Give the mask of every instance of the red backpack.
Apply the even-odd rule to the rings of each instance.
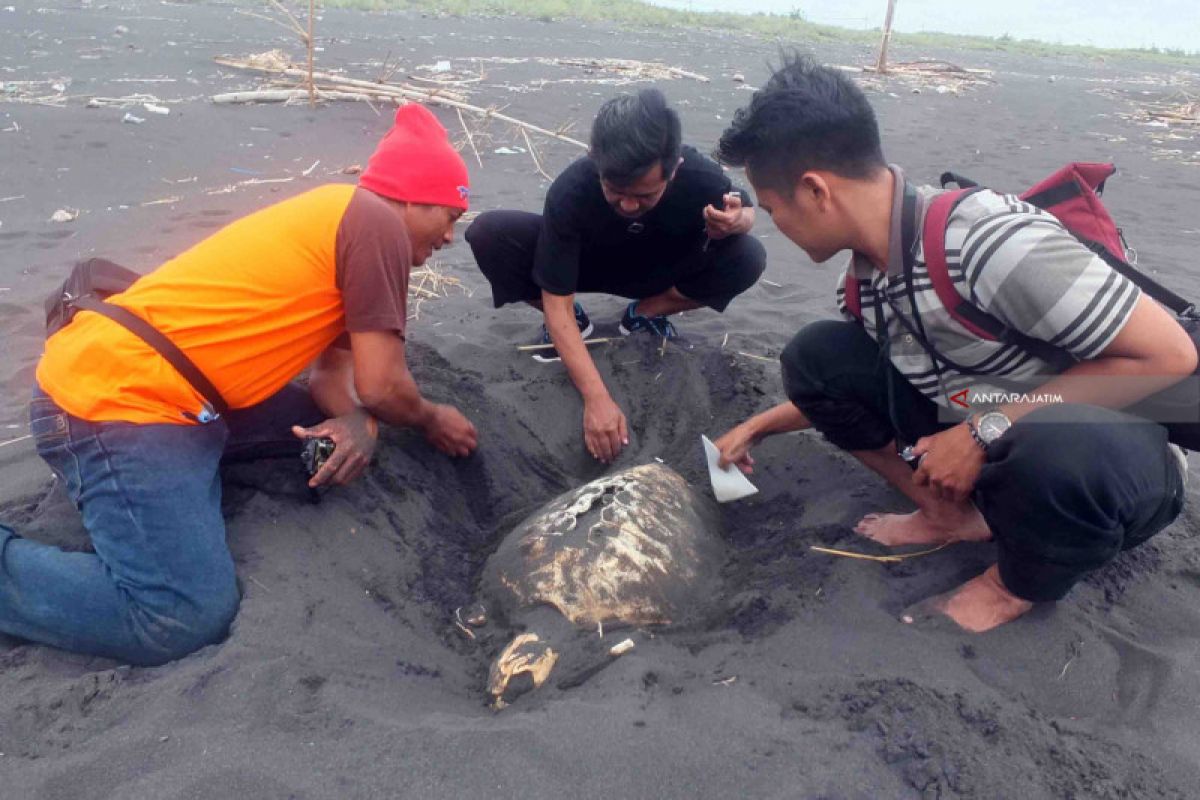
[[[1020,199],[1052,214],[1080,241],[1145,292],[1184,320],[1191,321],[1198,318],[1194,305],[1135,268],[1136,256],[1126,245],[1121,228],[1117,226],[1100,199],[1106,180],[1117,171],[1113,164],[1080,162],[1067,165],[1020,195]],[[964,198],[981,189],[977,183],[947,171],[941,177],[942,187],[955,183],[961,188],[936,195],[927,210],[923,230],[924,253],[928,272],[938,298],[953,318],[979,338],[994,341],[1007,340],[1034,350],[1037,344],[1014,331],[964,298],[955,288],[949,274],[945,254],[945,230],[952,212]],[[862,307],[859,283],[852,279],[845,282],[844,300],[847,309],[858,319],[862,320]]]

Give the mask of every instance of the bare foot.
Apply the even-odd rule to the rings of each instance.
[[[891,547],[918,544],[939,544],[964,541],[989,541],[992,537],[992,532],[976,507],[969,502],[960,506],[945,504],[928,510],[923,509],[909,514],[867,514],[855,527],[856,532],[883,545]]]
[[[1006,589],[1000,579],[998,566],[994,565],[980,575],[954,590],[924,601],[902,615],[900,620],[909,624],[920,624],[927,621],[935,614],[947,617],[963,629],[975,633],[985,632],[1015,619],[1029,611],[1034,604],[1015,596]]]

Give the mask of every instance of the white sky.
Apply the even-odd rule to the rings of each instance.
[[[894,29],[904,32],[926,31],[1038,39],[1044,41],[1112,47],[1158,47],[1200,52],[1200,0],[896,0]],[[657,5],[700,11],[761,12],[785,14],[798,9],[808,21],[854,28],[882,28],[888,0],[687,0],[648,0]]]

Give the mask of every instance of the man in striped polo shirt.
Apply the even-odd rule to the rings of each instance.
[[[883,158],[875,115],[861,91],[845,74],[797,57],[786,62],[723,134],[718,153],[725,163],[745,167],[758,199],[780,230],[818,263],[847,248],[853,254],[837,294],[844,320],[813,322],[798,333],[782,354],[784,384],[789,400],[738,425],[718,440],[723,462],[751,471],[751,447],[767,435],[812,427],[894,485],[918,506],[912,514],[868,514],[856,531],[887,546],[996,540],[999,562],[964,585],[903,615],[908,623],[930,613],[947,615],[965,629],[980,632],[1011,621],[1040,601],[1060,600],[1078,579],[1167,526],[1182,509],[1186,463],[1161,426],[1119,411],[1177,382],[1195,370],[1198,354],[1185,330],[1161,307],[1079,242],[1052,216],[1011,196],[982,191],[970,195],[953,211],[945,232],[946,259],[954,286],[967,300],[1033,342],[1045,342],[1074,358],[1050,362],[1017,345],[979,339],[942,306],[925,268],[921,221],[935,189],[914,187]],[[954,396],[993,396],[1008,388],[1010,397],[987,412],[955,417]],[[858,281],[862,320],[848,312],[844,299],[846,281]]]

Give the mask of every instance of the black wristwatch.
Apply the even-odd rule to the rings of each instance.
[[[978,416],[972,416],[967,419],[967,424],[973,438],[980,448],[986,452],[991,444],[1003,436],[1012,425],[1011,420],[1006,415],[999,411],[990,411]]]

